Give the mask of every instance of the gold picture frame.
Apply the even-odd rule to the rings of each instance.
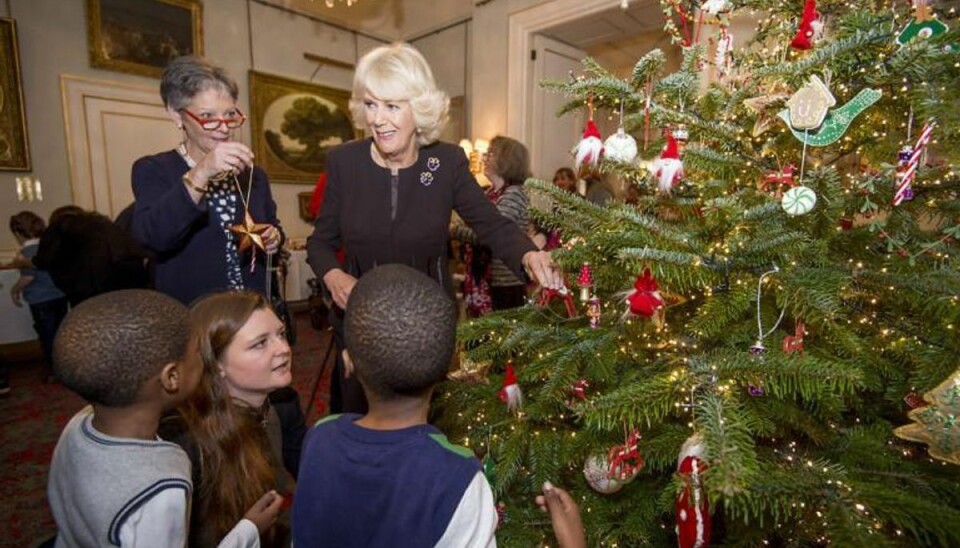
[[[335,145],[352,140],[359,135],[353,124],[348,107],[349,92],[260,72],[249,71],[251,111],[250,115],[253,149],[259,165],[265,170],[272,181],[313,184],[324,170],[327,151]]]
[[[183,55],[203,55],[202,24],[202,5],[200,0],[86,0],[87,6],[88,47],[91,66],[105,69],[151,77],[159,77],[170,60]]]
[[[0,18],[0,65],[11,68],[0,72],[0,170],[9,171],[31,171],[31,166],[21,70],[19,60],[18,43],[15,20],[7,18]]]

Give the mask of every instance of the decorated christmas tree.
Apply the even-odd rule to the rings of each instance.
[[[582,76],[544,85],[571,98],[563,112],[607,108],[621,117],[622,130],[600,141],[590,126],[577,150],[578,168],[619,176],[640,193],[635,204],[595,205],[541,181],[528,181],[527,189],[548,197],[551,206],[534,212],[539,224],[559,231],[563,243],[553,254],[568,276],[569,291],[536,293],[530,305],[463,323],[461,364],[438,394],[442,429],[480,455],[503,512],[497,539],[505,546],[552,544],[548,521],[531,502],[545,480],[571,489],[581,506],[590,546],[817,546],[960,546],[960,468],[941,459],[957,456],[957,384],[960,349],[960,213],[957,139],[960,133],[960,35],[953,11],[933,2],[797,0],[662,1],[666,26],[684,55],[678,71],[665,75],[665,54],[654,49],[637,62],[632,75],[621,79],[587,58]],[[738,15],[756,18],[753,38],[732,36],[730,20]],[[929,413],[907,413],[928,404],[938,406]]]

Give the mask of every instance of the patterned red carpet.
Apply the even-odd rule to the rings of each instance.
[[[10,373],[11,394],[0,399],[0,457],[0,517],[0,547],[32,547],[52,536],[56,530],[46,500],[47,471],[52,452],[61,430],[71,416],[85,404],[82,400],[60,385],[42,382],[41,363],[22,363],[12,365]],[[296,315],[298,341],[294,348],[294,385],[300,394],[305,411],[329,340],[329,332],[320,332],[311,328],[306,312]],[[329,373],[333,366],[328,364],[313,406],[309,406],[308,425],[327,412]]]

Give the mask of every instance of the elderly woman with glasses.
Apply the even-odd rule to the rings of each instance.
[[[249,289],[264,293],[266,285],[266,253],[276,252],[282,240],[275,204],[265,172],[254,164],[253,154],[248,146],[232,139],[233,130],[242,126],[246,118],[237,106],[238,90],[236,82],[223,70],[198,57],[187,56],[172,60],[162,76],[160,94],[169,116],[182,132],[183,140],[175,149],[140,158],[133,166],[132,181],[135,203],[132,224],[133,235],[156,255],[154,276],[156,289],[189,304],[201,295],[224,289]]]
[[[393,263],[405,264],[427,274],[453,296],[454,290],[448,266],[449,223],[454,210],[517,277],[526,270],[544,286],[558,289],[563,283],[562,276],[554,266],[549,253],[540,251],[514,222],[500,214],[488,200],[470,172],[467,157],[457,145],[437,141],[448,116],[449,98],[437,88],[431,69],[421,54],[410,45],[400,43],[374,48],[360,59],[354,76],[350,107],[355,125],[365,130],[368,138],[339,145],[328,152],[326,168],[328,177],[324,201],[308,244],[308,262],[338,305],[331,320],[338,335],[339,317],[358,278],[376,266]],[[331,409],[335,411],[363,412],[365,405],[358,385],[342,378],[332,386]],[[342,244],[345,254],[344,262],[337,261],[336,252]],[[347,390],[357,395],[358,407],[351,404]]]

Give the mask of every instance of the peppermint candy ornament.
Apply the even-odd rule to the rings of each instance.
[[[807,186],[797,186],[784,193],[781,204],[784,211],[793,216],[801,215],[810,212],[815,206],[817,199],[815,192]]]
[[[638,146],[635,139],[624,131],[624,127],[619,127],[617,132],[606,139],[603,146],[604,153],[605,157],[611,160],[623,163],[630,163],[634,161],[638,154]]]

